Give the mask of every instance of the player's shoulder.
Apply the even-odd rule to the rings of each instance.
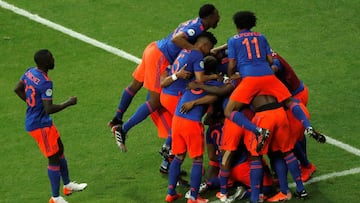
[[[190,57],[197,59],[203,59],[204,57],[203,53],[199,50],[194,49],[192,50],[191,51],[191,52],[190,56],[191,55]]]

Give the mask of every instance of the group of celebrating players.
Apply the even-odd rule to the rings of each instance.
[[[204,203],[210,201],[198,195],[210,189],[220,190],[216,195],[221,202],[232,202],[238,199],[249,198],[251,202],[276,202],[289,200],[294,196],[301,199],[307,198],[308,194],[303,183],[309,180],[316,168],[306,157],[306,137],[311,137],[320,143],[325,143],[325,136],[314,130],[309,121],[310,117],[306,107],[308,100],[308,91],[303,82],[298,78],[290,65],[277,53],[272,50],[263,34],[251,30],[256,24],[256,15],[248,11],[237,11],[232,18],[238,33],[229,38],[226,44],[214,48],[218,41],[208,29],[217,27],[220,18],[218,10],[211,4],[206,4],[200,7],[198,17],[181,24],[165,38],[150,43],[144,50],[141,62],[132,74],[133,79],[130,85],[124,90],[115,116],[108,124],[111,128],[118,146],[122,151],[128,151],[125,143],[128,131],[150,115],[158,130],[158,135],[166,140],[159,153],[164,157],[160,167],[160,172],[168,174],[168,191],[164,201],[173,202],[183,196],[175,191],[183,173],[181,166],[187,154],[193,160],[190,176],[190,189],[185,195],[188,203]],[[53,104],[53,84],[48,75],[48,71],[55,68],[55,59],[49,50],[43,49],[36,52],[34,58],[37,67],[28,68],[14,88],[15,93],[27,104],[26,120],[25,125],[28,132],[36,141],[43,154],[48,160],[47,168],[52,194],[49,203],[68,203],[60,194],[60,178],[64,183],[63,194],[68,195],[86,188],[88,184],[71,181],[60,135],[50,116],[77,103],[77,97],[71,97],[61,104]],[[135,95],[143,87],[149,91],[147,99],[125,123],[123,116]],[[209,164],[205,180],[202,184],[204,172],[203,157],[205,149],[205,136]],[[288,170],[296,184],[296,191],[291,194],[287,180]],[[235,188],[235,194],[229,195],[229,187]],[[266,154],[269,161],[264,158]]]
[[[115,116],[109,123],[117,144],[122,151],[128,151],[125,142],[129,130],[150,115],[158,130],[158,135],[166,140],[160,151],[164,158],[159,171],[168,174],[168,191],[164,201],[172,202],[183,196],[175,190],[182,172],[181,167],[187,153],[192,160],[189,192],[185,195],[188,203],[209,202],[198,194],[215,187],[221,190],[215,195],[223,202],[231,202],[235,200],[248,197],[251,202],[275,202],[289,200],[294,196],[298,198],[307,198],[308,194],[303,185],[317,169],[306,157],[306,136],[312,137],[321,143],[325,143],[325,137],[313,129],[309,120],[309,114],[306,108],[308,97],[307,88],[297,76],[290,65],[277,53],[271,49],[267,40],[263,34],[251,30],[256,24],[256,15],[248,11],[237,11],[232,18],[237,30],[237,34],[229,38],[227,44],[214,48],[218,40],[207,29],[216,28],[220,18],[218,10],[211,4],[205,4],[199,10],[199,16],[181,24],[165,38],[150,43],[144,50],[141,62],[132,74],[134,80],[124,90]],[[148,98],[127,121],[123,123],[123,116],[135,95],[142,86],[148,90]],[[203,156],[205,149],[205,136],[209,162],[209,166],[205,183],[201,183],[203,174]],[[292,194],[288,186],[287,171],[289,171],[296,185],[296,191]],[[236,192],[230,197],[228,187],[236,187]],[[273,189],[274,184],[279,187],[276,193]],[[264,159],[263,155],[268,155],[269,163]],[[204,125],[208,125],[206,132]]]

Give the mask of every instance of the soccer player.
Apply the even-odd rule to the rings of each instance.
[[[273,62],[272,68],[275,73],[276,77],[286,86],[291,93],[294,99],[295,99],[300,103],[298,104],[304,113],[307,119],[309,120],[309,114],[305,106],[308,100],[308,94],[307,87],[303,83],[296,75],[294,71],[290,65],[278,54],[272,50]],[[303,182],[307,181],[316,170],[316,168],[313,164],[308,161],[306,153],[306,138],[304,135],[304,128],[302,124],[292,111],[288,107],[287,112],[290,125],[291,135],[291,139],[297,141],[294,148],[294,153],[299,160],[301,164],[301,170],[302,178]],[[227,65],[228,61],[227,52],[227,44],[224,45],[212,50],[216,56],[219,60],[220,65],[221,69],[226,69],[222,66]],[[317,141],[321,143],[325,142],[325,138],[319,135],[319,137],[314,137]],[[222,91],[212,91],[214,93]]]
[[[71,97],[66,101],[60,104],[53,104],[53,84],[48,75],[48,71],[54,69],[55,63],[53,56],[49,50],[43,49],[36,52],[34,58],[37,67],[28,68],[15,87],[14,92],[27,104],[26,119],[26,129],[35,140],[37,143],[44,156],[48,158],[48,165],[47,169],[51,187],[52,195],[48,203],[66,203],[67,201],[59,195],[60,185],[60,177],[61,177],[64,185],[63,190],[64,195],[70,195],[72,192],[81,191],[87,187],[87,183],[78,183],[70,181],[67,163],[67,161],[64,155],[64,147],[60,138],[60,135],[51,118],[50,114],[56,113],[64,109],[77,103],[77,97]]]
[[[282,57],[279,54],[272,50],[273,61],[273,65],[271,67],[275,73],[275,74],[285,85],[291,93],[293,98],[298,99],[300,103],[300,107],[302,108],[308,119],[310,119],[310,117],[306,107],[308,100],[308,90],[306,86],[297,76],[295,72],[289,63]],[[291,134],[292,138],[296,140],[296,143],[294,149],[294,153],[298,159],[300,163],[301,171],[301,176],[303,183],[309,180],[311,176],[316,170],[315,165],[309,161],[307,157],[306,142],[306,138],[304,135],[304,129],[299,121],[294,117],[289,109],[287,111],[290,126]]]
[[[271,141],[277,137],[289,136],[288,121],[284,109],[280,103],[284,102],[291,103],[291,95],[284,85],[276,78],[272,70],[268,65],[273,63],[271,54],[270,47],[265,36],[260,33],[251,31],[251,28],[256,25],[256,17],[253,12],[245,11],[236,12],[233,17],[238,33],[228,40],[228,45],[229,63],[228,72],[230,76],[236,71],[240,74],[242,80],[232,93],[224,112],[225,116],[238,125],[249,130],[249,132],[245,133],[244,142],[248,149],[251,155],[251,168],[250,177],[252,190],[250,200],[252,202],[258,202],[259,198],[261,182],[263,174],[263,166],[261,160],[262,155],[266,154],[270,145],[272,151],[281,150],[282,159],[286,159],[286,163],[295,181],[297,186],[295,195],[304,198],[308,196],[301,180],[299,168],[297,160],[291,150],[282,145],[285,140],[279,139],[280,147],[274,146]],[[256,111],[253,121],[256,125],[250,122],[239,110],[251,103]],[[221,146],[224,151],[223,159],[223,164],[227,161],[224,157],[230,157],[236,143],[229,145]],[[298,107],[292,103],[292,108]],[[224,133],[225,138],[226,140],[226,133]],[[309,123],[307,127],[311,127]],[[267,138],[270,141],[266,142]]]
[[[167,71],[164,71],[161,78],[161,83],[163,87],[160,96],[160,101],[163,107],[168,111],[171,116],[171,119],[174,114],[179,100],[186,88],[187,84],[190,80],[195,80],[199,82],[205,82],[209,80],[215,79],[219,78],[217,74],[207,75],[204,74],[204,68],[207,64],[206,57],[204,60],[204,56],[208,55],[213,47],[217,42],[216,38],[214,37],[212,33],[205,31],[199,36],[194,45],[195,48],[191,50],[183,49],[179,54],[177,58]],[[165,143],[162,147],[162,153],[164,154],[166,150],[169,151],[171,147],[171,131],[168,131],[168,137]],[[160,171],[166,173],[168,168],[167,165],[169,164],[168,160],[167,155],[164,157],[164,161],[161,165]],[[187,78],[177,78],[177,76],[180,72],[182,66],[184,69],[191,77]],[[172,120],[168,120],[169,126],[171,126]]]
[[[168,65],[173,63],[179,52],[183,49],[191,50],[195,48],[193,44],[196,39],[202,32],[207,30],[210,28],[216,28],[220,18],[218,10],[211,4],[204,4],[199,10],[199,16],[181,24],[171,33],[165,38],[149,44],[144,50],[141,63],[138,66],[133,73],[133,82],[124,91],[120,101],[116,115],[109,124],[112,128],[118,145],[122,151],[126,151],[125,142],[127,132],[133,127],[145,119],[149,115],[161,107],[160,100],[160,94],[161,90],[160,81],[160,75],[165,70]],[[143,85],[149,91],[149,99],[139,107],[135,113],[130,118],[127,122],[122,125],[122,121],[123,115],[137,92]]]
[[[250,170],[251,162],[249,154],[242,140],[232,156],[230,165],[228,171],[222,170],[222,157],[221,146],[223,134],[228,134],[228,137],[235,137],[242,138],[245,130],[228,119],[226,119],[224,124],[217,123],[209,126],[206,135],[206,140],[210,162],[210,169],[217,171],[216,176],[208,177],[207,184],[211,188],[220,187],[220,192],[216,193],[216,196],[223,202],[229,202],[232,200],[245,198],[251,194],[251,190],[247,191],[243,186],[250,189]],[[263,182],[262,195],[268,195],[272,190],[272,180],[269,169],[267,170],[263,178]],[[228,196],[227,187],[232,184],[243,185],[237,187],[235,194],[229,197]],[[254,112],[248,108],[241,110],[248,118],[252,118],[254,116]],[[215,120],[222,117],[217,112],[213,118]],[[263,160],[264,165],[267,164]]]
[[[244,185],[250,187],[250,170],[251,162],[247,152],[245,149],[245,145],[242,145],[245,130],[227,118],[225,118],[225,122],[220,125],[213,121],[221,118],[221,114],[215,113],[214,118],[205,120],[206,122],[215,124],[209,126],[207,133],[207,140],[208,154],[210,161],[209,172],[211,177],[212,174],[216,173],[215,177],[207,179],[207,183],[211,188],[220,186],[220,191],[215,195],[223,202],[230,202],[237,198],[241,198],[241,196],[245,196],[245,189],[239,186],[235,194],[228,198],[228,185],[234,181],[240,182]],[[220,97],[225,97],[223,106],[226,106],[227,98],[235,88],[241,81],[241,78],[224,83],[222,86],[212,86],[191,82],[188,86],[192,89],[198,88],[203,90],[210,94],[216,95]],[[258,197],[263,199],[264,193],[268,194],[271,188],[272,182],[271,178],[269,176],[270,173],[266,173],[264,176],[262,192]],[[251,119],[254,114],[249,108],[244,108],[242,111],[247,118]],[[224,156],[220,149],[220,148],[229,150],[233,153],[228,153]],[[216,153],[219,157],[215,157]]]
[[[190,179],[191,193],[187,201],[189,203],[205,203],[209,200],[201,198],[198,194],[199,189],[202,177],[203,167],[204,139],[204,127],[202,123],[202,117],[207,109],[207,105],[213,102],[218,98],[214,95],[208,95],[202,90],[186,90],[178,103],[172,123],[172,151],[175,157],[170,166],[169,175],[168,193],[165,199],[166,202],[171,202],[181,197],[181,194],[176,193],[176,186],[182,164],[186,156],[187,152],[192,160],[192,166]],[[211,80],[206,82],[206,84],[217,86],[223,84],[220,82]],[[205,75],[216,73],[216,70],[208,70],[205,66]],[[197,105],[196,100],[200,98],[207,101],[202,103],[202,105]]]

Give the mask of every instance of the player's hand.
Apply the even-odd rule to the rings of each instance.
[[[188,66],[187,65],[186,63],[185,65],[181,67],[181,68],[176,74],[178,78],[187,79],[191,78],[192,74],[192,73],[184,69]]]
[[[221,56],[219,56],[221,53],[221,49],[215,48],[214,48],[210,50],[210,54],[216,57],[217,59],[218,57],[221,58]]]
[[[233,74],[230,76],[231,81],[232,80],[234,80],[242,78],[241,77],[240,73],[237,72]]]
[[[68,104],[71,105],[76,105],[77,103],[77,97],[75,96],[71,96],[73,97],[69,97],[69,99],[67,101]]]
[[[191,100],[190,102],[187,102],[182,105],[180,111],[181,113],[185,114],[191,110],[194,106],[194,104]]]

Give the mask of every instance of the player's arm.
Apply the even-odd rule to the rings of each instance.
[[[68,107],[76,104],[77,102],[77,97],[71,96],[69,99],[62,103],[58,104],[53,104],[52,99],[43,99],[44,108],[47,114],[52,114],[60,111]]]
[[[215,74],[207,75],[206,76],[204,72],[195,72],[195,75],[196,81],[200,82],[204,82],[216,79],[220,78],[219,77],[219,75]]]
[[[191,50],[195,48],[194,45],[189,42],[188,42],[186,34],[184,32],[180,32],[176,34],[172,37],[171,41],[178,46],[184,49]]]
[[[230,79],[232,79],[236,76],[239,77],[235,74],[236,70],[236,60],[234,59],[229,59],[228,68],[228,75]]]
[[[275,58],[273,58],[273,65],[272,63],[271,67],[274,73],[278,72],[282,70],[282,67],[279,59]]]
[[[212,49],[211,49],[210,53],[215,56],[217,56],[219,52],[221,52],[223,50],[228,48],[228,47],[227,43],[226,43],[222,45],[214,48]]]
[[[195,100],[184,103],[181,107],[180,112],[182,113],[186,113],[192,109],[195,105],[210,104],[216,101],[218,97],[214,95],[205,95],[205,96]]]
[[[209,94],[215,95],[218,96],[223,96],[228,95],[234,90],[234,86],[230,83],[225,83],[224,85],[220,86],[211,86],[203,84],[202,84],[195,82],[191,82],[188,84],[188,88],[191,89],[195,89],[199,88],[203,90]]]
[[[273,64],[273,58],[271,54],[268,54],[266,58],[270,66],[274,65]]]
[[[26,101],[25,89],[24,84],[22,81],[19,81],[16,85],[14,89],[14,91],[18,96],[20,98],[24,101]]]

